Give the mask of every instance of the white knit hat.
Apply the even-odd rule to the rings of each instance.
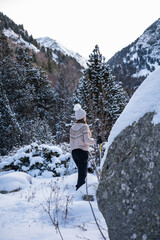
[[[86,115],[86,114],[85,110],[82,109],[80,104],[76,104],[74,107],[75,115],[76,120],[79,120],[83,119]]]

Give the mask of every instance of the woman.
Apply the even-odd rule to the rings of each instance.
[[[77,191],[85,182],[85,179],[87,175],[87,171],[89,152],[89,145],[93,145],[97,143],[96,142],[92,137],[91,139],[91,133],[86,121],[86,112],[81,108],[80,104],[76,104],[74,107],[75,112],[75,116],[76,120],[75,124],[71,127],[70,132],[70,145],[72,152],[72,156],[75,163],[78,169],[78,178],[76,188]]]

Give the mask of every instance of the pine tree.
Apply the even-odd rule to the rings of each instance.
[[[52,142],[56,132],[55,125],[55,115],[56,97],[55,92],[52,88],[50,83],[45,73],[42,71],[33,67],[31,62],[31,58],[26,50],[21,47],[16,49],[16,58],[13,56],[8,44],[5,36],[1,34],[0,39],[0,109],[0,144],[1,142],[0,150],[0,154],[4,154],[14,146],[28,144],[33,141],[46,142]]]
[[[114,77],[111,72],[111,70],[108,65],[105,61],[105,59],[100,52],[98,45],[96,45],[95,48],[89,58],[87,65],[88,66],[85,70],[83,75],[80,81],[79,86],[77,92],[80,104],[86,110],[87,114],[88,123],[90,124],[92,129],[94,130],[95,134],[100,134],[96,131],[100,131],[101,135],[107,139],[110,132],[111,128],[120,114],[124,108],[128,100],[128,96],[123,89],[120,83],[116,83]],[[100,124],[97,128],[98,119]]]
[[[15,114],[12,110],[10,106],[9,101],[7,97],[6,93],[3,87],[1,75],[1,72],[0,74],[0,153],[3,155],[14,147],[19,145],[21,143],[22,133],[21,129],[16,118]]]
[[[31,62],[31,58],[26,51],[22,48],[17,48],[17,62],[21,65],[21,69],[22,83],[22,88],[17,92],[20,92],[23,99],[23,101],[19,102],[19,108],[22,107],[19,113],[25,121],[26,127],[22,129],[28,129],[28,132],[24,134],[26,139],[26,137],[31,139],[32,137],[38,141],[48,141],[53,140],[53,136],[55,133],[55,102],[56,104],[55,94],[54,90],[51,88],[51,84],[46,75],[44,71],[37,69],[33,67]],[[24,121],[20,119],[22,125]],[[43,140],[42,138],[43,135]]]
[[[15,77],[14,71],[12,74],[12,70],[14,69],[14,63],[12,59],[10,58],[11,52],[11,51],[8,46],[7,39],[3,34],[0,37],[0,154],[5,154],[15,146],[19,145],[21,141],[22,135],[21,127],[20,127],[16,117],[16,115],[12,106],[13,106],[13,102],[11,100],[11,104],[9,98],[11,93],[10,88],[10,79],[15,84],[14,80],[15,80],[16,75]]]
[[[59,76],[56,87],[57,96],[56,101],[56,140],[59,144],[59,142],[68,141],[69,139],[69,131],[71,120],[71,109],[72,105],[70,101],[70,92],[65,76],[62,71],[62,73]]]

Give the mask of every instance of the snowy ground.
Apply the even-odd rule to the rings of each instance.
[[[83,200],[83,195],[86,194],[86,185],[82,186],[76,193],[75,188],[77,173],[68,176],[53,178],[38,177],[34,178],[25,173],[15,172],[12,173],[2,172],[0,174],[0,191],[5,190],[11,191],[16,188],[20,188],[20,191],[4,194],[0,194],[0,240],[57,240],[61,239],[51,221],[47,212],[50,205],[50,212],[53,220],[58,221],[61,232],[64,240],[78,239],[97,240],[103,239],[99,231],[95,222],[88,202]],[[92,203],[98,221],[107,240],[109,239],[106,225],[104,219],[98,209],[97,203],[95,198],[95,194],[97,186],[97,177],[89,173],[87,178],[89,194],[93,194],[95,199]]]

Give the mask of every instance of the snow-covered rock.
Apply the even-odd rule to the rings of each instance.
[[[154,113],[152,121],[153,124],[157,124],[160,123],[160,96],[159,92],[160,86],[160,67],[152,73],[139,87],[133,95],[129,102],[126,106],[119,118],[118,118],[111,131],[106,145],[106,149],[102,163],[103,166],[103,164],[105,159],[108,151],[108,149],[114,140],[123,130],[129,126],[131,126],[134,122],[138,122],[140,118],[144,116],[147,113],[152,112]]]
[[[136,91],[113,127],[109,137],[105,155],[101,178],[97,193],[97,198],[99,207],[108,225],[110,240],[115,239],[121,239],[125,240],[132,239],[143,239],[143,235],[147,237],[144,239],[158,239],[160,235],[160,224],[159,220],[160,212],[159,204],[160,194],[159,182],[160,176],[160,108],[160,96],[159,92],[160,86],[160,67],[144,81]]]
[[[0,193],[7,193],[17,191],[24,189],[30,185],[31,183],[32,185],[32,177],[29,175],[25,173],[21,172],[12,172],[14,173],[10,173],[0,176]]]

